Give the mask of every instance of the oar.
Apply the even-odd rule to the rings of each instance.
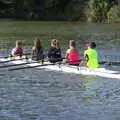
[[[12,64],[0,66],[0,68],[3,68],[16,66],[24,65],[34,63],[40,63],[38,61],[34,61],[32,62],[28,62],[17,64]]]
[[[46,62],[50,61],[48,59],[46,60],[41,60],[41,64],[39,65],[32,66],[20,67],[9,69],[7,70],[10,71],[17,70],[29,68],[33,68],[43,66],[51,65],[60,64],[58,65],[62,64],[61,61],[55,63],[43,64],[43,61]],[[3,66],[0,66],[0,68],[3,67],[2,68],[16,66],[23,65],[35,63],[40,63],[40,61],[35,61],[33,62],[29,63],[31,62],[27,63],[24,63],[12,65]],[[54,60],[61,60],[66,58],[59,58],[57,59],[51,59]],[[67,63],[67,62],[66,61],[66,63]]]
[[[83,59],[78,60],[69,61],[61,62],[62,61],[59,62],[47,64],[43,64],[32,66],[21,67],[9,69],[9,71],[12,70],[17,70],[29,68],[33,68],[41,66],[52,65],[59,64],[57,65],[65,64],[70,62],[74,62],[79,61],[80,63],[80,65],[83,61]],[[34,62],[22,63],[21,64],[11,65],[6,66],[6,67],[15,66],[22,65],[36,63],[40,63],[37,61]],[[105,64],[105,61],[101,61],[100,64]],[[5,66],[2,66],[4,68]],[[47,61],[48,61],[48,60],[47,59]],[[116,62],[115,61],[115,63],[116,63]],[[1,66],[0,66],[0,67],[1,67]]]
[[[103,64],[112,65],[120,65],[120,62],[118,61],[100,61],[99,64]],[[84,62],[84,59],[78,59],[80,60],[67,61],[66,60],[67,63],[72,62],[80,62],[81,65],[81,62]]]
[[[5,58],[11,57],[15,57],[10,54],[7,56],[0,56],[0,58],[7,59]],[[22,54],[22,56],[26,55],[24,56],[28,55],[31,55],[31,53],[26,53]],[[21,56],[19,54],[15,56]]]
[[[26,53],[21,56],[21,57],[19,55],[15,56],[18,57],[19,57],[21,58],[18,59],[14,59],[16,58],[10,55],[8,58],[8,56],[6,57],[0,57],[4,59],[11,58],[10,60],[2,61],[0,61],[0,63],[7,63],[13,61],[21,60],[25,59],[29,59],[27,57],[27,55],[30,55],[30,53]],[[25,58],[22,58],[22,56],[24,56],[25,54]]]
[[[15,66],[24,65],[34,63],[40,63],[40,61],[43,65],[44,62],[48,62],[49,60],[48,59],[44,60],[45,59],[41,59],[37,61],[31,61],[33,62],[27,61],[24,63],[16,64],[8,65],[4,65],[0,66],[0,68],[3,68]],[[15,59],[17,60],[14,59],[12,60],[11,60],[0,62],[0,63],[4,63],[13,61],[22,60],[22,59]],[[62,60],[60,59],[55,59],[58,60]],[[27,57],[26,60],[28,59]],[[22,58],[24,59],[26,58]],[[54,58],[53,60],[55,60]]]
[[[22,60],[27,58],[20,58],[18,59],[12,59],[4,61],[0,61],[0,63],[7,63],[13,61]]]
[[[55,65],[55,63],[51,63],[47,64],[43,64],[32,66],[19,67],[17,68],[8,69],[8,71],[21,70],[22,69],[33,68],[45,66],[50,65]]]
[[[120,65],[120,62],[118,61],[100,61],[99,64],[103,64],[112,65]]]
[[[65,64],[70,62],[83,61],[81,60],[74,60],[72,61],[67,61],[63,62],[59,61],[54,63],[44,64],[37,65],[33,66],[19,67],[10,69],[8,69],[8,71],[12,71],[17,70],[29,68],[34,68],[42,66],[53,65],[59,64],[57,65]],[[14,66],[21,65],[29,64],[36,63],[40,63],[36,61],[37,62],[26,63],[18,64]],[[46,62],[49,60],[45,61]],[[58,60],[60,60],[59,58]],[[11,66],[12,66],[12,65],[11,64]]]

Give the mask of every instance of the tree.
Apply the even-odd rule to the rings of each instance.
[[[108,15],[107,14],[112,6],[115,4],[115,1],[105,0],[89,0],[88,5],[87,11],[86,14],[87,12],[87,17],[88,21],[97,22],[101,22],[99,23],[104,22],[108,19]]]

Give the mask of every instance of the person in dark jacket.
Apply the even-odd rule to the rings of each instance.
[[[62,61],[61,53],[60,44],[59,46],[59,41],[55,39],[54,38],[51,42],[51,46],[49,50],[48,51],[48,57],[49,61],[53,63],[57,62]]]

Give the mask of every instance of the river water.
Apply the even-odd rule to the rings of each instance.
[[[0,120],[68,120],[66,119],[73,120],[88,120],[86,119],[93,120],[120,120],[120,81],[117,79],[112,79],[92,76],[88,76],[71,74],[67,74],[50,71],[45,70],[29,69],[24,69],[26,70],[21,70],[13,72],[8,72],[2,71],[0,74]]]
[[[40,69],[33,68],[31,69],[26,69],[15,71],[7,71],[3,69],[0,69],[0,120],[68,120],[66,119],[73,120],[120,120],[120,79],[103,78],[105,77],[88,76],[71,74],[68,74]],[[117,31],[116,39],[114,33],[110,42],[107,38],[106,40],[107,45],[103,44],[105,39],[99,41],[100,45],[98,45],[99,50],[99,54],[102,56],[101,59],[120,61],[120,52],[119,45],[120,39]],[[10,49],[4,49],[2,48],[0,52],[0,56],[5,56],[9,53]],[[120,72],[120,66],[105,66],[110,69],[119,70]],[[4,44],[9,44],[8,41]],[[101,32],[99,35],[101,36]],[[95,36],[92,37],[95,38]],[[104,36],[101,37],[104,38]],[[82,41],[77,41],[80,42]]]

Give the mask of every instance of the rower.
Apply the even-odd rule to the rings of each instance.
[[[12,49],[11,54],[12,57],[18,56],[22,57],[23,54],[22,43],[19,39],[18,41],[17,39],[15,48]]]
[[[70,65],[73,65],[78,66],[80,62],[79,61],[80,56],[79,53],[76,48],[76,44],[74,40],[70,40],[69,43],[69,48],[66,52],[65,58],[67,59]]]
[[[48,51],[48,60],[52,63],[61,62],[62,60],[61,53],[60,44],[59,46],[59,41],[55,39],[54,38],[51,42],[51,46],[49,50]]]
[[[34,47],[33,45],[31,56],[32,54],[32,60],[39,61],[37,60],[42,60],[42,64],[44,59],[44,58],[42,44],[41,46],[41,41],[38,39],[37,38],[34,42]]]
[[[84,66],[90,68],[98,68],[99,66],[98,58],[98,54],[96,50],[96,43],[94,42],[90,42],[92,43],[87,44],[88,49],[86,51],[85,49],[84,56],[85,59],[84,62],[85,60],[84,64],[85,62]]]

